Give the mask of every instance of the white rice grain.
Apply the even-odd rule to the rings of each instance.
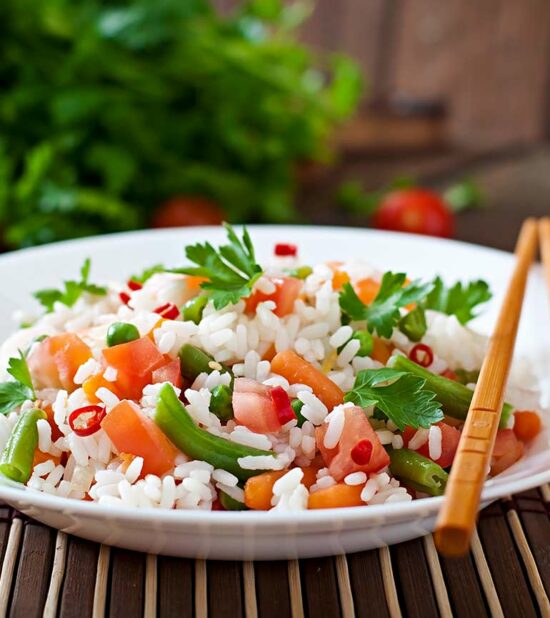
[[[367,479],[366,472],[359,471],[354,473],[348,474],[344,479],[344,483],[351,486],[360,485],[366,483]]]
[[[115,407],[120,401],[118,397],[111,391],[105,387],[101,387],[96,390],[95,395],[108,409]]]
[[[412,450],[417,450],[427,442],[429,438],[429,431],[423,428],[419,428],[410,440],[408,444],[408,448]]]
[[[432,425],[429,430],[428,444],[429,448],[429,456],[432,460],[436,461],[441,457],[442,451],[442,433],[440,428],[436,425]]]
[[[338,445],[344,428],[345,420],[344,406],[337,406],[324,420],[328,425],[323,441],[325,448],[332,449]]]
[[[343,345],[350,339],[353,334],[353,330],[351,326],[347,325],[342,326],[335,332],[332,335],[329,339],[329,345],[333,348],[337,348]]]

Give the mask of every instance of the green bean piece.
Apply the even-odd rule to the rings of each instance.
[[[219,491],[219,500],[222,506],[225,510],[232,511],[248,510],[248,507],[243,503],[230,496],[226,493],[220,490]]]
[[[180,348],[179,353],[181,371],[181,375],[185,378],[193,380],[201,373],[205,372],[209,374],[214,370],[210,363],[215,363],[214,358],[205,352],[196,347],[189,344],[185,344]]]
[[[423,308],[417,305],[417,307],[402,317],[398,323],[398,327],[401,332],[406,335],[409,340],[413,342],[419,342],[427,331],[427,326],[425,312]]]
[[[182,316],[184,321],[191,321],[197,324],[201,321],[204,309],[207,304],[208,300],[207,295],[200,295],[188,301],[184,306],[182,310]]]
[[[47,415],[44,411],[37,408],[26,410],[20,414],[8,440],[8,441],[0,456],[0,473],[14,481],[22,483],[26,483],[29,479],[32,473],[34,454],[38,444],[38,436],[37,421],[40,419],[46,419]]]
[[[291,402],[291,406],[296,415],[297,419],[297,426],[301,428],[304,423],[308,420],[302,415],[301,410],[304,404],[300,399],[295,399]]]
[[[392,449],[389,451],[390,461],[390,472],[405,485],[417,490],[428,494],[432,496],[438,496],[444,493],[448,477],[448,473],[438,464],[414,451],[406,448],[400,449]]]
[[[307,278],[308,276],[312,274],[313,270],[310,266],[304,265],[289,271],[289,276],[303,280]]]
[[[473,391],[464,385],[460,383],[432,373],[404,356],[400,355],[395,358],[393,366],[394,369],[411,373],[426,380],[424,388],[435,393],[436,399],[441,405],[445,415],[461,420],[465,420],[468,412],[473,395]],[[500,427],[505,428],[514,409],[510,404],[506,403],[503,405],[500,423]]]
[[[106,339],[108,347],[112,347],[121,344],[130,342],[139,339],[140,335],[137,327],[132,324],[124,322],[115,322],[109,326]]]
[[[468,370],[458,368],[454,370],[459,382],[465,385],[477,382],[479,378],[480,370],[477,369],[468,371]]]
[[[208,462],[216,468],[225,470],[233,474],[243,481],[266,470],[248,470],[241,467],[238,462],[239,458],[250,456],[273,456],[273,452],[258,449],[239,444],[211,434],[195,425],[184,405],[180,402],[171,385],[165,384],[160,391],[154,418],[157,425],[176,447],[191,458]]]
[[[211,412],[217,416],[222,421],[228,421],[234,417],[232,403],[232,390],[228,385],[221,384],[214,388],[211,393],[210,408]]]

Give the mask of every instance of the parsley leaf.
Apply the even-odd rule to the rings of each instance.
[[[7,372],[16,380],[0,383],[0,414],[7,414],[27,400],[36,400],[36,395],[32,383],[30,372],[23,352],[19,349],[19,358],[15,357],[9,358]]]
[[[47,313],[53,312],[55,302],[60,302],[71,308],[84,292],[99,296],[106,295],[107,291],[106,288],[98,286],[89,282],[89,276],[91,264],[90,258],[86,258],[80,270],[80,281],[69,280],[64,282],[64,290],[59,290],[50,288],[37,291],[32,295],[45,307]]]
[[[475,307],[490,300],[492,296],[489,286],[485,281],[481,280],[473,281],[466,285],[458,282],[450,288],[446,287],[441,278],[437,277],[433,282],[433,289],[424,300],[422,304],[425,309],[432,309],[450,315],[455,315],[461,324],[465,324],[476,317],[476,313],[473,311]]]
[[[35,399],[34,389],[32,384],[32,380],[25,356],[21,350],[19,350],[20,358],[13,357],[9,359],[7,371],[16,381],[22,384],[32,391],[33,397],[31,398]]]
[[[205,277],[208,281],[202,282],[201,287],[206,290],[217,311],[229,304],[235,304],[242,298],[250,296],[254,284],[263,273],[261,267],[256,263],[254,249],[248,231],[244,227],[242,240],[239,239],[230,225],[226,223],[225,226],[230,244],[220,246],[217,251],[209,242],[187,246],[185,251],[187,258],[199,266],[183,268],[179,271],[185,274]]]
[[[23,404],[26,400],[33,399],[33,392],[28,387],[21,383],[20,382],[8,382],[0,383],[0,414],[7,414],[17,407]]]
[[[364,370],[359,372],[355,381],[354,388],[346,394],[344,399],[362,407],[375,406],[381,410],[401,431],[407,426],[428,428],[433,424],[443,419],[444,416],[439,403],[435,399],[435,393],[423,389],[426,380],[410,373],[388,368],[372,370]]]
[[[169,269],[162,264],[159,263],[145,269],[139,274],[134,275],[129,279],[138,283],[143,284],[155,274],[169,271]]]
[[[418,302],[426,296],[432,289],[433,283],[422,284],[418,279],[404,286],[407,276],[403,273],[393,273],[388,271],[383,276],[379,290],[375,298],[369,305],[365,305],[356,294],[350,283],[345,284],[339,298],[340,308],[352,319],[358,321],[366,320],[368,328],[370,332],[376,331],[379,336],[386,338],[391,338],[393,329],[401,319],[399,308]]]

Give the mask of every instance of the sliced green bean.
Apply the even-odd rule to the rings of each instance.
[[[0,457],[0,473],[14,481],[22,483],[26,483],[29,479],[32,473],[34,454],[38,444],[38,437],[37,420],[47,418],[44,411],[37,408],[24,411],[20,414],[4,449]]]
[[[399,370],[409,372],[426,380],[424,388],[435,393],[437,401],[441,404],[444,413],[448,416],[462,420],[466,418],[473,395],[473,391],[462,384],[453,380],[432,373],[404,356],[400,355],[395,358],[393,367]],[[500,422],[500,428],[507,427],[508,420],[514,409],[510,404],[506,403],[503,406]]]
[[[191,321],[197,324],[201,321],[204,309],[208,302],[208,297],[204,294],[195,297],[187,302],[184,306],[182,310],[182,316],[184,321]]]
[[[243,503],[230,496],[226,493],[220,490],[219,491],[219,500],[222,506],[226,510],[231,511],[248,510],[248,507]]]
[[[215,362],[214,358],[205,352],[194,346],[189,344],[185,344],[180,349],[178,354],[180,359],[181,373],[182,376],[190,380],[194,380],[201,373],[205,372],[209,374],[214,370],[211,364]]]
[[[390,462],[390,472],[405,485],[433,496],[443,495],[448,477],[447,473],[441,466],[429,459],[410,449],[403,448],[389,450]]]
[[[229,386],[221,384],[214,388],[211,393],[210,408],[211,412],[217,416],[222,421],[227,421],[233,418],[232,395],[232,390]]]
[[[304,280],[311,274],[312,274],[313,270],[310,266],[304,265],[292,270],[290,270],[288,274],[293,277]]]
[[[155,422],[176,447],[191,458],[208,462],[216,468],[225,470],[232,473],[241,480],[245,480],[264,471],[260,469],[256,470],[248,470],[241,467],[238,462],[240,458],[250,456],[273,456],[273,452],[261,450],[236,443],[214,435],[198,427],[193,421],[185,407],[178,398],[171,385],[167,384],[161,388],[154,418]]]
[[[291,401],[291,406],[296,415],[297,419],[297,426],[300,427],[305,423],[307,419],[302,415],[301,410],[304,404],[300,399],[295,399]]]

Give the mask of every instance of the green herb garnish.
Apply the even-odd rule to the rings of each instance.
[[[347,283],[343,286],[339,299],[341,310],[353,320],[358,321],[366,320],[369,331],[375,332],[381,337],[390,338],[394,328],[400,320],[399,308],[418,302],[430,292],[434,284],[429,283],[423,285],[418,279],[404,286],[407,276],[403,273],[386,272],[382,279],[380,288],[374,300],[369,305],[365,305],[356,294],[351,284]]]
[[[410,373],[388,368],[372,370],[363,370],[358,373],[353,389],[346,394],[344,399],[362,407],[375,406],[383,412],[400,430],[404,430],[406,426],[428,428],[433,424],[444,419],[440,404],[435,399],[435,393],[423,389],[427,381]]]
[[[479,305],[487,302],[491,299],[492,294],[487,283],[482,280],[478,280],[465,284],[458,282],[449,288],[445,286],[441,278],[437,277],[433,282],[433,288],[423,301],[422,304],[425,309],[430,309],[450,315],[455,315],[461,324],[465,324],[478,315],[472,310]]]
[[[90,258],[86,258],[80,270],[80,281],[69,280],[64,282],[64,290],[50,289],[37,290],[33,295],[45,308],[48,313],[53,311],[55,302],[60,302],[69,307],[73,306],[81,296],[85,292],[98,296],[104,296],[107,292],[106,288],[89,283],[89,275],[91,264]]]
[[[220,246],[217,250],[208,242],[187,246],[185,251],[187,258],[199,266],[180,269],[185,274],[204,277],[208,280],[200,285],[206,291],[213,302],[215,309],[219,310],[229,304],[236,304],[240,299],[250,296],[254,284],[263,273],[261,267],[256,263],[254,249],[248,231],[244,227],[242,241],[238,238],[231,225],[225,223],[229,244]]]
[[[21,350],[19,350],[20,357],[9,358],[7,372],[16,380],[0,383],[0,414],[8,414],[10,411],[19,406],[27,400],[36,400],[36,396],[32,382],[30,373],[25,356]]]

